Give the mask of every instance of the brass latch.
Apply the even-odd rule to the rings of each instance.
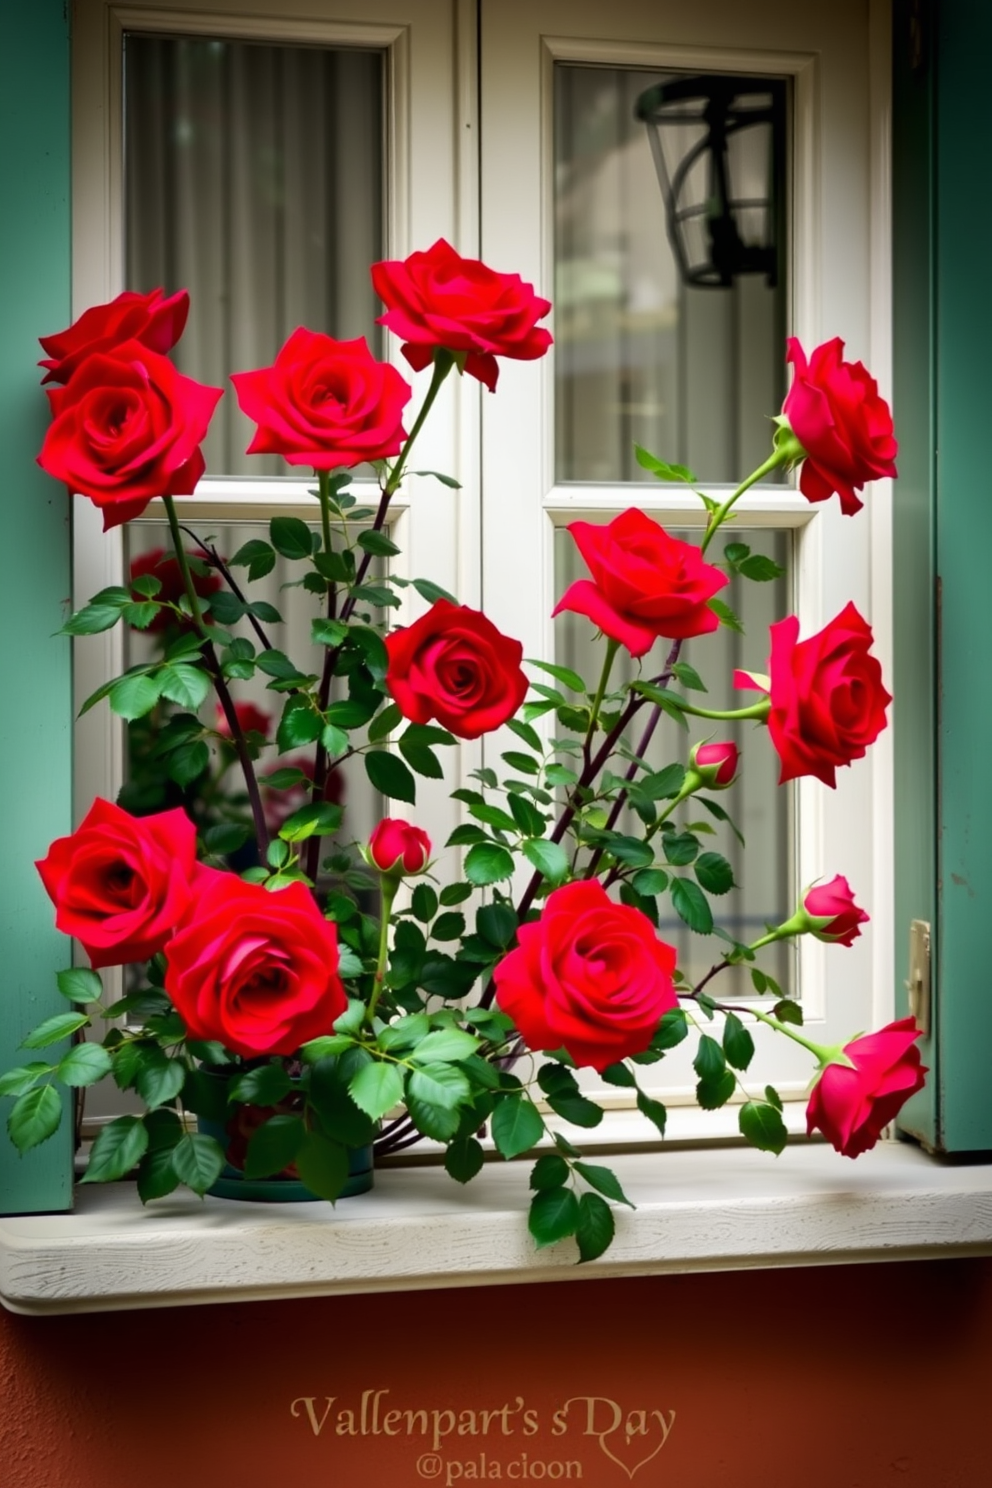
[[[931,931],[929,922],[915,918],[910,925],[909,976],[905,984],[908,994],[909,1012],[914,1017],[924,1036],[928,1038],[930,1031],[931,987]]]

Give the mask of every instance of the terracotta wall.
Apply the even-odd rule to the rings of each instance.
[[[563,1284],[45,1318],[0,1315],[0,1488],[202,1488],[219,1483],[244,1488],[405,1488],[425,1484],[577,1482],[595,1488],[866,1488],[976,1488],[992,1480],[989,1385],[992,1374],[992,1261],[971,1260]]]

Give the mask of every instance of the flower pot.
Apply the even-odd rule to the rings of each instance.
[[[273,1115],[289,1113],[298,1108],[299,1097],[291,1094],[276,1106],[261,1107],[248,1104],[235,1105],[229,1108],[226,1121],[199,1114],[197,1118],[198,1131],[216,1139],[226,1151],[227,1162],[219,1177],[207,1191],[212,1196],[245,1201],[287,1203],[293,1202],[324,1201],[301,1181],[293,1164],[277,1174],[263,1178],[245,1178],[243,1165],[249,1139],[258,1126]],[[362,1147],[349,1149],[349,1177],[338,1198],[345,1198],[365,1192],[372,1188],[374,1180],[372,1144]],[[220,1087],[226,1077],[218,1071],[203,1070]]]

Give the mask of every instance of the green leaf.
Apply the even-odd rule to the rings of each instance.
[[[158,674],[157,680],[161,696],[191,711],[195,711],[202,705],[210,690],[210,680],[206,673],[194,666],[186,663],[165,666]]]
[[[329,723],[321,731],[321,741],[329,756],[333,759],[343,754],[349,747],[348,735],[340,728],[333,724]]]
[[[696,670],[689,663],[680,661],[675,663],[672,668],[672,673],[682,684],[688,690],[696,690],[706,693],[708,690]]]
[[[767,1100],[773,1107],[781,1113],[783,1109],[783,1103],[781,1097],[776,1089],[770,1085],[766,1085],[765,1090],[765,1095]]]
[[[383,750],[376,749],[368,752],[363,756],[367,775],[373,787],[392,799],[414,804],[416,800],[416,787],[413,775],[401,759]]]
[[[56,979],[59,992],[71,1002],[77,1004],[86,1004],[99,1001],[103,993],[102,981],[96,972],[85,968],[69,968],[58,973]]]
[[[609,1248],[615,1233],[615,1222],[613,1214],[606,1202],[597,1193],[584,1193],[578,1201],[579,1214],[576,1235],[581,1263],[595,1260]]]
[[[773,1104],[748,1100],[739,1111],[739,1127],[742,1134],[750,1144],[761,1150],[779,1154],[788,1141],[788,1133],[780,1113]]]
[[[124,607],[121,613],[125,622],[133,628],[142,630],[147,628],[159,613],[162,607],[154,602],[131,603]]]
[[[500,831],[514,833],[517,829],[517,825],[513,817],[501,809],[483,802],[484,803],[471,805],[469,809],[472,816],[486,824]]]
[[[436,1060],[440,1062],[456,1061],[464,1059],[476,1052],[479,1046],[479,1039],[455,1027],[432,1030],[413,1050],[409,1058],[421,1064]]]
[[[559,1154],[546,1154],[538,1158],[531,1172],[529,1187],[533,1190],[540,1191],[561,1187],[568,1180],[570,1171],[568,1163]]]
[[[452,1143],[445,1152],[444,1165],[449,1175],[459,1183],[465,1184],[478,1174],[484,1163],[484,1152],[480,1143],[473,1137],[467,1137]]]
[[[43,1048],[55,1043],[71,1035],[78,1030],[89,1025],[90,1019],[88,1014],[69,1012],[50,1017],[37,1026],[22,1042],[21,1047],[29,1049]]]
[[[267,788],[281,791],[293,789],[305,782],[309,785],[309,778],[299,768],[281,768],[268,775],[260,778],[260,783]]]
[[[74,613],[62,627],[58,633],[73,636],[95,634],[111,629],[122,617],[122,606],[118,604],[101,604],[91,603]]]
[[[126,1115],[117,1118],[100,1130],[92,1146],[88,1166],[80,1182],[108,1182],[123,1178],[143,1157],[148,1147],[149,1137],[143,1121],[134,1115]]]
[[[584,693],[586,689],[585,683],[581,676],[570,668],[541,661],[534,658],[528,658],[528,664],[537,667],[544,672],[549,674],[574,692]]]
[[[226,1161],[223,1149],[217,1139],[202,1133],[184,1133],[170,1151],[171,1166],[178,1179],[201,1197],[219,1177]]]
[[[530,725],[514,718],[507,720],[506,726],[532,750],[539,755],[543,753],[543,746],[539,735]]]
[[[721,895],[726,893],[735,886],[733,870],[726,858],[716,852],[707,852],[700,855],[695,864],[694,871],[702,888],[711,893]]]
[[[602,1078],[608,1083],[620,1088],[632,1088],[636,1086],[636,1079],[625,1063],[619,1062],[607,1066],[602,1072]]]
[[[568,853],[560,844],[537,838],[524,841],[521,845],[524,854],[530,863],[552,883],[560,883],[566,876],[569,869]]]
[[[643,1091],[638,1090],[637,1097],[637,1107],[642,1114],[655,1125],[660,1135],[664,1138],[667,1122],[667,1112],[665,1106],[660,1102],[647,1096]]]
[[[457,606],[458,601],[454,596],[437,584],[429,580],[423,579],[413,579],[412,584],[418,594],[432,605],[439,599],[444,599]]]
[[[289,752],[316,741],[319,737],[324,725],[320,714],[316,711],[307,698],[295,695],[288,698],[277,730],[277,744],[281,753]]]
[[[451,1064],[436,1062],[426,1064],[412,1071],[408,1076],[407,1089],[409,1097],[435,1107],[451,1110],[469,1099],[471,1092],[468,1080],[463,1073]]]
[[[111,686],[108,696],[111,709],[117,715],[130,722],[142,717],[149,713],[158,701],[160,690],[159,679],[146,673],[126,675],[118,680]]]
[[[723,1047],[728,1063],[736,1069],[743,1071],[747,1069],[754,1054],[754,1041],[749,1031],[734,1013],[727,1013],[725,1017]]]
[[[518,829],[526,836],[541,839],[547,820],[525,796],[512,790],[507,797],[507,804]]]
[[[135,1078],[135,1088],[148,1107],[152,1108],[163,1105],[174,1099],[183,1088],[186,1079],[187,1067],[182,1061],[165,1057],[159,1050],[149,1051],[150,1056],[142,1064]]]
[[[680,764],[674,763],[658,772],[648,775],[638,783],[638,788],[652,800],[668,799],[677,795],[684,782],[686,769]]]
[[[508,946],[517,930],[517,918],[514,909],[508,904],[498,902],[485,905],[479,909],[476,916],[476,930],[485,939],[502,950]]]
[[[144,1204],[165,1196],[172,1192],[178,1187],[180,1180],[172,1165],[172,1150],[168,1147],[147,1150],[138,1167],[136,1187],[140,1201]]]
[[[619,1181],[613,1171],[605,1166],[589,1164],[577,1161],[574,1166],[577,1173],[593,1188],[615,1202],[624,1204],[631,1208],[635,1207],[624,1193]]]
[[[402,736],[398,742],[402,754],[412,769],[418,774],[430,779],[444,779],[443,767],[437,757],[431,749],[415,743],[411,743],[406,736]]]
[[[592,1101],[580,1095],[548,1095],[548,1103],[556,1114],[569,1123],[587,1129],[594,1128],[600,1124],[604,1114],[601,1108]]]
[[[579,1204],[573,1190],[560,1187],[536,1192],[531,1202],[528,1220],[528,1228],[539,1248],[549,1245],[575,1234],[579,1223]]]
[[[429,884],[419,883],[415,888],[412,895],[411,906],[414,914],[422,923],[429,923],[437,912],[438,904],[438,897],[436,892]]]
[[[310,1190],[332,1203],[340,1196],[347,1183],[349,1175],[349,1163],[347,1147],[330,1140],[315,1131],[307,1133],[296,1158],[296,1166],[301,1180]]]
[[[292,1090],[292,1082],[282,1064],[268,1063],[246,1071],[237,1078],[228,1089],[227,1100],[262,1106],[275,1106]]]
[[[772,1015],[782,1022],[802,1026],[804,1021],[802,1009],[799,1003],[789,998],[783,998],[772,1008]]]
[[[373,743],[379,742],[387,737],[399,724],[402,720],[403,715],[395,704],[388,704],[374,719],[368,729],[368,740]]]
[[[642,896],[650,898],[662,892],[669,886],[669,875],[662,869],[643,869],[634,874],[630,882],[636,893]]]
[[[452,489],[462,489],[461,484],[451,476],[440,472],[429,470],[420,470],[412,473],[418,476],[425,477],[432,477],[437,480],[445,486]]]
[[[366,552],[375,556],[393,556],[399,554],[401,550],[385,532],[370,530],[359,533],[358,545]]]
[[[722,1074],[708,1080],[700,1080],[696,1087],[696,1100],[701,1109],[712,1110],[720,1108],[731,1098],[736,1088],[736,1080],[731,1070],[725,1070]]]
[[[407,1112],[419,1131],[436,1141],[447,1142],[453,1138],[461,1125],[461,1115],[458,1109],[447,1108],[419,1098],[408,1090],[406,1097]]]
[[[355,1104],[373,1120],[377,1120],[402,1102],[404,1085],[402,1069],[396,1065],[375,1061],[362,1067],[348,1085],[349,1093]]]
[[[665,833],[663,839],[663,848],[667,861],[674,866],[686,866],[692,863],[697,856],[699,844],[695,837],[690,833]]]
[[[652,1047],[661,1050],[668,1050],[675,1047],[686,1038],[688,1031],[688,1023],[685,1011],[681,1008],[674,1008],[664,1014],[657,1030],[652,1040]]]
[[[279,835],[284,841],[291,842],[302,841],[314,836],[328,836],[337,831],[341,825],[343,814],[343,808],[330,802],[322,801],[308,804],[290,815],[279,830]]]
[[[660,460],[639,445],[634,443],[635,459],[640,466],[663,481],[676,481],[688,484],[695,484],[698,478],[689,468],[679,464],[670,464]]]
[[[314,551],[313,534],[303,521],[294,517],[281,516],[273,518],[270,523],[270,539],[277,552],[291,560],[309,559]]]
[[[86,1042],[74,1045],[58,1064],[57,1075],[65,1084],[73,1087],[86,1086],[96,1083],[110,1073],[112,1066],[111,1056],[102,1044]]]
[[[767,582],[775,579],[784,574],[786,570],[766,555],[755,554],[744,559],[737,565],[740,573],[746,578],[759,582]]]
[[[493,843],[483,842],[472,847],[466,856],[464,864],[464,872],[469,881],[479,888],[511,877],[514,865],[512,856],[506,848]]]
[[[605,844],[606,850],[618,861],[635,868],[643,868],[650,867],[654,860],[653,850],[649,844],[637,838],[617,835],[610,838]]]
[[[734,612],[721,600],[714,598],[709,601],[709,608],[716,614],[722,625],[739,634],[744,634],[743,626]]]
[[[544,1122],[534,1105],[525,1095],[505,1097],[499,1101],[493,1113],[491,1124],[494,1143],[503,1157],[508,1159],[518,1156],[534,1147],[544,1133]]]
[[[440,893],[440,902],[442,906],[449,907],[463,902],[472,895],[473,889],[471,885],[463,882],[456,882],[444,887]]]
[[[208,767],[210,760],[210,752],[205,742],[201,740],[180,746],[168,756],[167,776],[182,787],[189,785]]]
[[[229,561],[229,566],[247,566],[249,581],[254,581],[268,574],[275,567],[275,553],[268,543],[257,539],[246,542]]]
[[[693,1062],[693,1067],[701,1080],[714,1080],[725,1071],[726,1063],[723,1051],[719,1043],[709,1035],[703,1034],[700,1038],[697,1052]]]
[[[526,775],[538,775],[540,768],[538,762],[529,755],[519,751],[507,751],[500,756],[510,769]]]
[[[51,1084],[29,1088],[15,1102],[7,1119],[7,1129],[11,1140],[21,1154],[48,1139],[58,1128],[61,1118],[62,1103],[58,1093]]]
[[[671,895],[673,906],[680,917],[694,932],[705,935],[711,934],[713,927],[712,914],[708,902],[699,887],[689,879],[675,878],[671,884]]]
[[[305,1134],[302,1118],[294,1114],[280,1114],[271,1118],[255,1130],[249,1140],[245,1157],[244,1172],[246,1178],[263,1178],[277,1174],[295,1161]]]
[[[18,1096],[33,1088],[41,1077],[53,1071],[57,1067],[44,1062],[34,1061],[27,1065],[11,1069],[0,1075],[0,1096]]]

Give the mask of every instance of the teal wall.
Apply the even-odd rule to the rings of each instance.
[[[68,641],[52,639],[70,592],[70,517],[67,496],[34,462],[47,424],[47,403],[38,390],[38,334],[63,328],[70,320],[69,39],[64,0],[4,0],[0,8],[0,298],[0,446],[5,460],[0,490],[0,804],[4,862],[0,904],[0,950],[2,954],[0,1069],[25,1061],[17,1046],[27,1031],[49,1013],[67,1010],[54,985],[54,971],[67,963],[66,943],[53,929],[51,908],[32,865],[53,838],[70,830],[71,703]],[[9,1211],[63,1209],[71,1205],[71,1129],[66,1119],[55,1139],[23,1158],[0,1136],[0,1206]]]

